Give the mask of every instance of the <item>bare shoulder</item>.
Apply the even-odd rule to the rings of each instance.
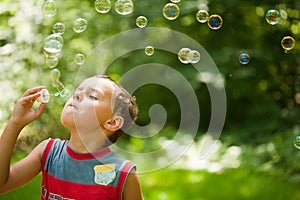
[[[126,200],[143,200],[143,198],[141,186],[140,181],[138,175],[134,169],[132,169],[129,174],[126,181],[124,188],[123,195],[123,199]]]

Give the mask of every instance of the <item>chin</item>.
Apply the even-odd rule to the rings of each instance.
[[[72,127],[76,126],[75,125],[73,118],[69,117],[64,117],[62,114],[61,119],[61,124],[65,127],[69,129]]]

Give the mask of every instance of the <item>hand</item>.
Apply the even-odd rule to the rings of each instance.
[[[11,120],[10,118],[10,123],[15,126],[21,128],[25,127],[28,124],[35,120],[43,113],[45,107],[45,103],[41,103],[39,107],[35,110],[32,107],[34,103],[36,100],[40,95],[39,91],[46,87],[42,86],[37,86],[39,87],[32,88],[26,91],[23,95],[17,102],[12,113]]]

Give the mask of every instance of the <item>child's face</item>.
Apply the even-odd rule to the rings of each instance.
[[[99,127],[103,128],[104,123],[112,117],[113,108],[112,99],[114,88],[113,82],[107,79],[103,78],[92,77],[83,81],[75,91],[73,96],[67,101],[62,111],[61,116],[61,121],[63,125],[70,129],[81,130],[90,132],[93,131],[99,131]]]

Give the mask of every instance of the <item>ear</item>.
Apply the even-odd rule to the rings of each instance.
[[[104,124],[104,128],[110,131],[114,132],[118,130],[123,126],[124,122],[124,121],[123,117],[119,116],[113,116],[111,119],[107,120]]]

